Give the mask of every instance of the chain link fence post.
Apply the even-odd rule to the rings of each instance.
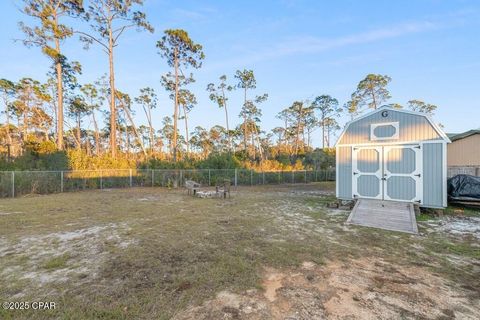
[[[295,182],[295,177],[294,174],[295,176],[295,171],[292,170],[292,184],[296,183]]]
[[[61,182],[61,193],[65,192],[64,191],[64,171],[62,171],[60,172]]]
[[[211,169],[208,169],[208,184],[210,187],[211,183]]]
[[[306,185],[307,183],[307,172],[308,171],[304,170],[304,179]]]
[[[100,172],[100,189],[103,189],[103,173],[101,169]]]
[[[238,169],[235,169],[235,177],[234,180],[235,178],[234,182],[236,188],[237,187],[238,173]]]
[[[11,177],[12,179],[12,198],[16,197],[15,196],[15,171],[12,171]]]
[[[154,169],[151,169],[152,173],[151,171],[151,186],[154,187]]]
[[[132,169],[129,169],[129,183],[130,189],[133,185],[132,174]]]

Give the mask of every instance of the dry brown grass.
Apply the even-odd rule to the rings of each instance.
[[[230,200],[189,198],[184,191],[149,188],[81,192],[0,200],[0,301],[56,301],[58,308],[53,311],[0,311],[0,319],[42,319],[47,318],[84,319],[167,319],[183,314],[188,307],[201,305],[221,292],[241,293],[253,289],[262,290],[265,267],[290,271],[300,267],[305,260],[321,267],[333,262],[346,265],[359,259],[380,259],[389,265],[416,268],[426,273],[435,273],[444,278],[449,289],[462,294],[474,305],[479,299],[479,242],[468,235],[455,235],[444,233],[427,224],[420,226],[421,237],[379,230],[344,225],[348,212],[325,209],[325,204],[333,198],[333,185],[328,182],[299,186],[244,187],[234,192]],[[244,317],[240,311],[226,308],[226,313]],[[380,276],[377,280],[389,282],[388,278]]]

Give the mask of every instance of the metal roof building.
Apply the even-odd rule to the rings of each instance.
[[[447,161],[449,177],[459,174],[467,174],[480,176],[480,129],[474,129],[458,134],[449,134],[452,143],[448,145],[448,154]]]
[[[345,200],[359,199],[363,198],[395,201],[414,202],[424,207],[441,208],[447,206],[447,192],[446,188],[447,172],[447,145],[450,141],[441,128],[432,121],[426,114],[384,106],[357,118],[348,123],[338,140],[336,146],[336,167],[337,181],[336,192],[337,198]]]

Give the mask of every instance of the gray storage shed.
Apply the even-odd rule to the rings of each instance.
[[[346,125],[336,144],[336,195],[338,199],[347,200],[362,198],[397,201],[414,202],[424,207],[442,208],[447,206],[447,143],[451,142],[442,129],[431,120],[426,114],[383,106],[353,120]]]

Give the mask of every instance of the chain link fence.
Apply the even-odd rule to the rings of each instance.
[[[448,169],[447,173],[447,177],[450,178],[460,174],[464,174],[476,176],[480,176],[480,166],[449,166]]]
[[[107,169],[103,170],[61,171],[0,171],[0,198],[15,197],[27,194],[45,194],[85,190],[134,187],[168,187],[172,188],[183,187],[186,180],[193,180],[204,186],[214,186],[218,183],[222,183],[226,179],[230,180],[233,186],[246,186],[274,184],[286,184],[305,183],[335,180],[335,170],[310,171],[306,170],[292,171],[268,171],[262,172],[244,169],[205,169],[183,170],[125,169]]]

